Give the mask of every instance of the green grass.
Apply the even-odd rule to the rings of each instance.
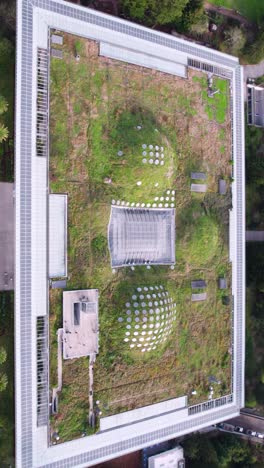
[[[217,181],[220,173],[228,173],[230,155],[221,153],[221,132],[227,135],[230,129],[224,125],[210,137],[214,151],[208,148],[206,134],[212,130],[207,116],[202,113],[201,86],[206,86],[206,79],[198,75],[188,82],[168,75],[154,74],[134,68],[128,70],[119,64],[109,63],[106,70],[95,54],[88,58],[85,46],[81,48],[81,60],[76,64],[74,46],[68,46],[66,37],[64,49],[65,61],[51,60],[51,132],[50,187],[52,192],[68,192],[68,289],[96,287],[100,290],[100,349],[94,368],[94,390],[104,416],[186,394],[190,403],[207,400],[209,374],[217,375],[222,382],[221,387],[215,389],[215,395],[222,395],[230,386],[230,360],[225,357],[230,344],[230,309],[224,306],[217,292],[217,268],[225,272],[230,281],[227,238],[228,226],[222,222],[224,213],[228,218],[228,207],[217,194]],[[124,268],[112,273],[107,245],[107,233],[112,199],[133,203],[157,203],[155,197],[168,197],[167,190],[175,190],[176,226],[176,263],[174,271],[165,266],[152,267],[149,271],[143,266],[134,269]],[[126,305],[139,286],[154,287],[161,284],[178,306],[176,316],[172,321],[172,329],[166,340],[145,355],[137,349],[130,349],[125,341]],[[88,407],[87,391],[88,381],[87,359],[63,362],[63,391],[59,398],[59,414],[52,421],[53,427],[59,430],[62,441],[77,436],[87,429],[85,424]],[[56,329],[62,325],[62,301],[61,292],[50,290],[51,350],[50,354],[51,384],[56,386]],[[208,194],[195,197],[190,193],[190,172],[194,169],[208,172]],[[206,278],[208,299],[204,304],[192,304],[190,282],[195,277]],[[143,163],[143,144],[163,147],[165,165],[157,166]],[[134,318],[130,325],[144,331],[143,320],[137,323]],[[222,99],[214,111],[225,108]],[[195,385],[197,397],[190,395]],[[106,177],[111,179],[111,184],[104,183]],[[207,369],[202,375],[201,368]]]
[[[260,24],[264,16],[264,2],[257,0],[209,0],[209,2],[215,5],[237,10],[251,21],[255,22]]]
[[[202,92],[202,100],[203,98],[205,112],[207,113],[209,120],[215,120],[219,124],[224,124],[226,119],[228,109],[229,101],[229,92],[228,81],[220,78],[214,78],[213,83],[213,90],[219,90],[219,92],[211,97],[208,96],[208,92],[207,79],[204,77],[193,77],[193,81],[200,83],[201,88]],[[222,139],[224,138],[221,132],[225,132],[224,128],[219,130],[219,138]]]
[[[197,219],[190,225],[186,225],[186,233],[183,239],[179,238],[179,247],[177,250],[179,259],[183,258],[191,265],[201,266],[208,265],[218,253],[219,241],[219,233],[217,224],[214,219],[204,215]]]

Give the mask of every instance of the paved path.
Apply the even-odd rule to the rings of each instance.
[[[13,282],[14,274],[14,206],[13,195],[14,183],[6,183],[0,182],[0,290],[14,290],[14,280]]]
[[[57,393],[61,391],[62,387],[62,346],[63,334],[63,330],[61,327],[57,332],[58,353],[57,360],[58,367],[57,368],[58,382],[58,386],[52,390],[52,411],[54,408],[55,401],[57,397]],[[56,410],[58,411],[58,407]]]
[[[89,360],[90,358],[89,367],[89,425],[92,427],[94,427],[95,423],[95,419],[93,403],[93,367],[96,357],[96,355],[95,354],[91,354]]]
[[[264,231],[256,231],[258,230],[252,231],[248,231],[247,229],[246,234],[246,241],[249,242],[263,242],[264,240]]]
[[[260,63],[253,65],[245,65],[243,66],[244,70],[244,78],[245,82],[248,78],[257,78],[263,76],[264,76],[264,61],[263,59]]]

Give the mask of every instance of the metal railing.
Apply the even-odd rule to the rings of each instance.
[[[48,54],[47,50],[39,48],[37,54],[37,105],[36,128],[36,156],[47,157],[48,151]]]
[[[224,396],[213,400],[209,400],[205,402],[195,405],[189,407],[188,410],[188,415],[191,416],[198,413],[214,409],[232,402],[233,400],[233,396],[234,395],[231,394]]]
[[[200,61],[196,59],[190,58],[188,58],[187,63],[188,67],[200,70],[201,71],[208,73],[212,73],[215,75],[230,79],[232,78],[232,71],[229,70],[225,68],[220,67]]]
[[[49,413],[48,408],[48,367],[48,326],[47,321],[48,319],[46,315],[45,317],[37,317],[37,337],[36,341],[37,351],[37,425],[40,426],[47,425]]]

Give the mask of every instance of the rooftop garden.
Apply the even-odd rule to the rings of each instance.
[[[231,331],[231,313],[226,298],[230,295],[231,271],[228,259],[228,211],[231,206],[230,182],[231,178],[231,133],[229,109],[229,83],[219,78],[214,79],[214,87],[220,91],[209,99],[206,92],[207,82],[204,74],[190,70],[188,80],[98,56],[98,43],[64,34],[63,59],[51,58],[50,83],[50,193],[68,193],[68,273],[67,289],[99,288],[100,349],[94,365],[94,392],[102,417],[171,398],[187,395],[189,405],[209,399],[209,387],[213,386],[213,398],[230,393],[231,363],[230,349]],[[119,206],[176,208],[176,266],[127,267],[112,271],[107,239],[107,232],[110,216],[111,204]],[[87,357],[63,362],[63,388],[59,398],[59,413],[52,418],[52,426],[59,434],[62,442],[92,431],[87,425],[89,373]],[[62,326],[62,291],[51,289],[50,294],[50,385],[56,387],[57,365],[57,329]],[[207,298],[202,302],[191,302],[191,280],[205,279]],[[194,193],[190,191],[192,171],[205,172],[207,191],[203,193]],[[226,179],[228,190],[225,196],[218,195],[218,182],[220,178]],[[218,290],[218,279],[221,275],[227,279],[228,290]],[[211,384],[209,376],[214,376],[218,384]]]

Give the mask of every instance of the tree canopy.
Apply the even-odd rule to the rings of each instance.
[[[154,25],[158,24],[161,25],[168,24],[172,23],[177,20],[182,16],[183,11],[187,4],[188,0],[121,0],[121,8],[126,16],[136,20],[141,21],[148,25]]]
[[[256,454],[255,449],[246,442],[233,435],[220,433],[217,437],[209,437],[208,434],[196,434],[185,441],[183,443],[185,455],[192,468],[199,468],[202,466],[205,468],[228,468],[256,466],[257,457],[263,459],[264,451],[262,447]]]

